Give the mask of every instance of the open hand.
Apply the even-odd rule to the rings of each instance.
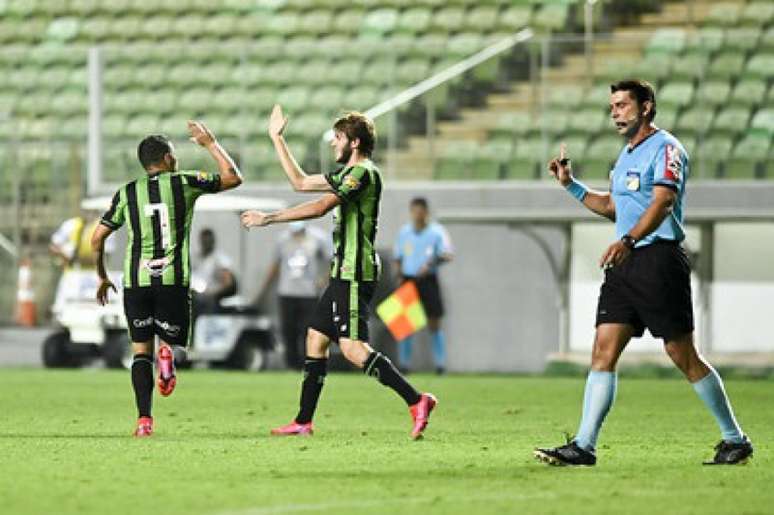
[[[243,227],[246,228],[257,227],[261,227],[265,226],[269,224],[268,215],[264,212],[253,210],[242,212],[240,219]]]
[[[275,104],[270,115],[268,131],[271,138],[276,138],[282,135],[288,123],[288,118],[284,116],[281,106],[279,104]]]
[[[190,135],[190,140],[195,143],[203,147],[205,147],[215,142],[215,136],[206,126],[203,122],[199,121],[189,120],[187,124]]]
[[[98,287],[96,297],[99,304],[103,306],[108,303],[108,293],[111,288],[117,294],[117,290],[113,283],[108,279],[102,279]]]
[[[572,175],[570,163],[566,150],[566,144],[562,143],[560,146],[560,155],[551,160],[548,164],[549,173],[565,187],[572,181]]]

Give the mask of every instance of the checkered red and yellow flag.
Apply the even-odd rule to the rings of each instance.
[[[376,312],[385,324],[396,341],[400,341],[420,330],[427,325],[426,315],[420,300],[418,291],[414,282],[407,281],[377,307]]]

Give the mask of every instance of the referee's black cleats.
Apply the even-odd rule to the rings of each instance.
[[[592,466],[596,464],[596,457],[593,450],[586,450],[580,447],[574,441],[570,441],[566,444],[555,448],[535,449],[534,454],[535,458],[540,461],[549,465],[558,466]]]
[[[716,454],[712,460],[703,462],[704,465],[727,465],[746,464],[753,455],[753,446],[749,439],[745,436],[743,442],[739,443],[735,443],[724,441],[720,441],[715,447]]]

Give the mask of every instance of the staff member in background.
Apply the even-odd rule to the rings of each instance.
[[[415,282],[428,319],[428,327],[431,337],[433,358],[437,374],[444,374],[446,363],[445,336],[439,325],[444,314],[444,308],[437,275],[438,266],[451,260],[453,256],[451,242],[447,232],[439,223],[430,221],[428,203],[424,197],[416,197],[410,203],[410,214],[411,222],[403,226],[399,233],[394,250],[399,283],[410,280]],[[402,369],[407,372],[410,368],[414,337],[413,335],[399,342],[399,362]]]
[[[65,271],[73,267],[91,269],[95,268],[95,255],[91,248],[91,237],[100,221],[99,214],[82,210],[81,215],[65,220],[53,234],[50,239],[49,250]],[[108,238],[105,243],[104,253],[110,254],[115,250],[114,238]]]
[[[306,332],[322,289],[327,283],[328,268],[333,250],[324,234],[311,227],[307,227],[304,221],[291,222],[289,229],[281,234],[278,241],[273,262],[259,291],[256,304],[262,303],[274,282],[278,280],[277,288],[281,331],[286,351],[286,361],[289,368],[302,370],[304,361]]]
[[[212,313],[218,311],[221,299],[237,294],[237,283],[230,257],[216,248],[216,241],[214,232],[208,228],[204,228],[200,233],[200,252],[193,262],[192,269],[192,289],[197,293],[194,297],[194,316],[204,313]]]

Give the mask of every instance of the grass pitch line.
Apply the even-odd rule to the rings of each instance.
[[[378,500],[348,501],[321,503],[308,503],[290,504],[250,508],[220,512],[215,515],[269,515],[289,513],[312,512],[341,509],[378,508],[387,506],[437,503],[470,503],[490,501],[498,502],[503,501],[517,501],[541,499],[552,499],[558,497],[553,492],[537,492],[530,494],[518,494],[479,496],[451,497],[439,495],[430,497],[411,497],[391,498]]]

